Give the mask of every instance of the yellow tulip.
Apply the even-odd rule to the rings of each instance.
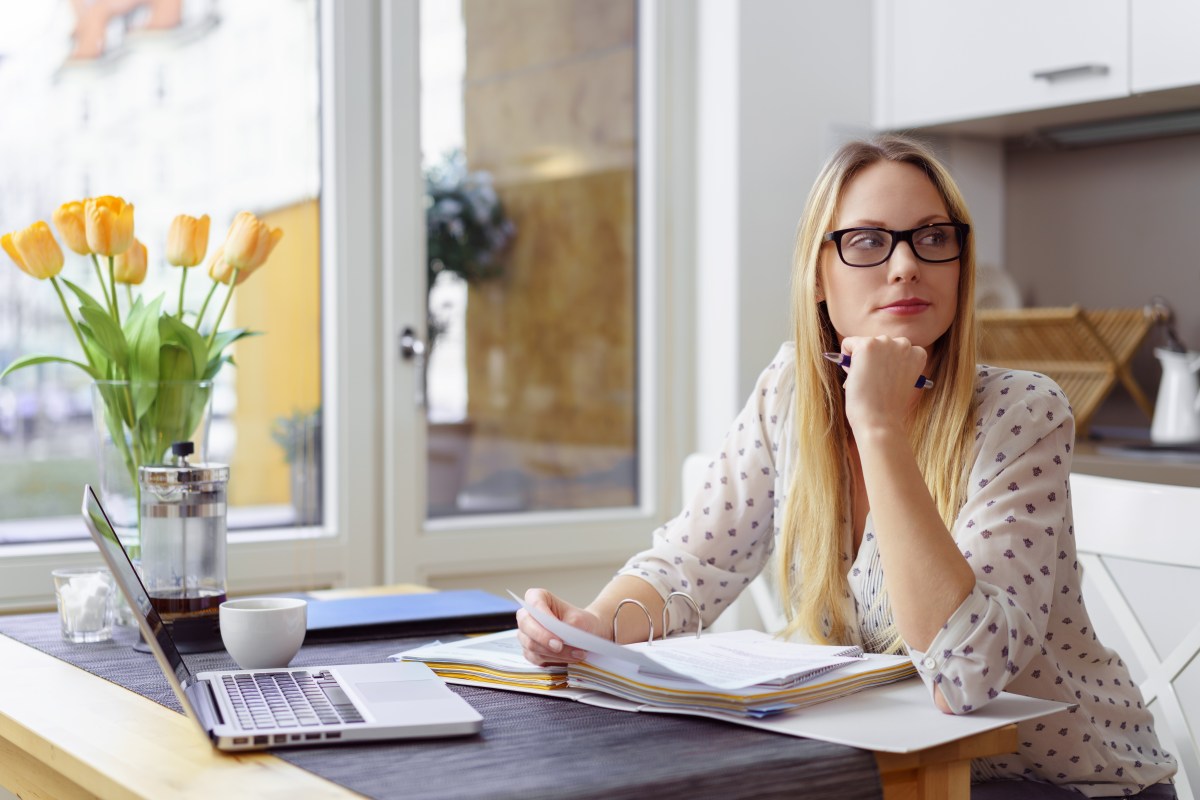
[[[69,248],[80,255],[88,255],[91,251],[88,245],[86,232],[84,202],[72,201],[63,204],[53,213],[52,218],[53,222]]]
[[[186,215],[179,215],[174,218],[169,229],[167,244],[167,262],[173,265],[183,267],[193,267],[203,261],[207,250],[210,222],[209,215],[204,215],[199,219]]]
[[[64,266],[64,256],[47,223],[39,220],[21,231],[0,236],[0,245],[23,271],[35,278],[43,280],[57,276]]]
[[[135,238],[129,248],[124,252],[114,257],[114,278],[116,282],[131,285],[140,285],[146,277],[148,260],[146,246]]]
[[[91,252],[106,256],[114,256],[127,250],[133,242],[134,206],[125,202],[121,197],[103,196],[85,200],[85,226],[87,242]]]
[[[231,225],[224,247],[224,258],[229,265],[240,270],[239,275],[248,274],[261,267],[284,233],[280,228],[272,229],[250,212],[244,211],[238,214]]]
[[[208,272],[212,280],[229,285],[232,278],[234,270],[224,256],[224,244],[215,250],[209,263]],[[243,283],[254,270],[240,270],[238,274],[237,286]]]

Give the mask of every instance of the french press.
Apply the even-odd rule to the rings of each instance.
[[[222,649],[219,626],[219,606],[226,598],[226,491],[229,474],[228,465],[208,463],[192,464],[187,461],[194,451],[192,442],[178,442],[171,445],[172,463],[139,467],[138,474],[141,493],[141,576],[151,602],[182,652],[200,652]]]

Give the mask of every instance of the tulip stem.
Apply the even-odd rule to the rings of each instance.
[[[133,301],[131,285],[127,284],[126,283],[127,302],[131,310],[133,307]]]
[[[110,296],[107,285],[104,279],[102,270],[97,257],[94,253],[91,256],[101,288],[106,305],[110,314],[113,314],[113,302],[114,298]]]
[[[238,278],[240,270],[235,267],[232,272],[230,283],[230,288],[223,303],[208,341],[208,347],[210,351],[218,331],[225,312],[238,282]]]
[[[219,285],[219,282],[214,279],[210,290],[205,299],[197,316],[195,324],[195,329],[199,332],[201,323],[211,299]]]
[[[121,325],[118,299],[117,295],[115,276],[115,256],[108,256],[109,277],[112,288],[112,312],[114,321],[119,329]]]
[[[70,311],[61,288],[56,277],[52,276],[50,280],[60,300],[62,307],[70,325],[79,343],[85,358],[92,369],[95,370],[95,365],[90,353],[85,344],[80,331]]]
[[[181,267],[182,274],[180,286],[179,301],[177,317],[182,321],[184,309],[184,289],[188,272],[188,267]]]

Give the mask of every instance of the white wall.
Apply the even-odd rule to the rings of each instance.
[[[789,299],[791,258],[795,229],[810,186],[826,157],[842,140],[869,133],[872,70],[870,0],[848,0],[836,3],[802,3],[791,0],[701,0],[699,8],[698,175],[697,411],[696,442],[698,450],[713,451],[762,370],[782,342],[791,338]]]

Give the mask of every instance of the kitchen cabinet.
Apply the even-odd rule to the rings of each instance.
[[[875,125],[881,128],[917,127],[1123,97],[1129,93],[1129,0],[983,0],[966,4],[949,4],[942,0],[877,0],[875,7],[876,74]]]
[[[1200,51],[1197,47],[1197,40],[1200,36],[1200,3],[1193,0],[1131,0],[1130,5],[1130,88],[1134,94],[1189,86],[1200,85]]]

